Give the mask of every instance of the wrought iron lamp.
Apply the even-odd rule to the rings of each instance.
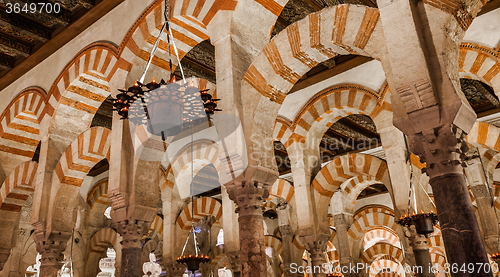
[[[422,211],[418,214],[413,213],[411,216],[406,215],[402,216],[398,222],[400,225],[409,227],[410,225],[414,225],[418,234],[425,235],[426,237],[430,234],[434,232],[434,226],[438,221],[437,215],[432,211],[428,213]]]
[[[164,11],[165,22],[159,34],[151,52],[144,71],[140,79],[127,89],[119,89],[120,92],[113,101],[114,110],[116,110],[122,119],[128,119],[135,124],[146,124],[150,133],[157,135],[161,135],[165,140],[165,136],[178,134],[183,128],[185,124],[201,119],[208,118],[216,111],[222,111],[217,108],[217,102],[221,99],[215,99],[205,90],[200,91],[192,85],[186,82],[177,49],[174,42],[168,19],[168,2],[165,0],[165,13]],[[149,84],[143,84],[145,76],[155,54],[162,36],[166,32],[169,56],[170,73],[172,76],[172,62],[170,50],[170,42],[172,39],[172,45],[179,64],[180,71],[184,82],[182,85],[175,81],[175,77],[170,77],[168,83],[163,80],[158,84],[154,78]]]

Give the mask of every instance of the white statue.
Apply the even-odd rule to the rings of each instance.
[[[150,253],[149,257],[150,261],[143,264],[143,270],[144,274],[143,277],[159,277],[161,273],[161,267],[160,265],[156,263],[156,258],[154,253]]]

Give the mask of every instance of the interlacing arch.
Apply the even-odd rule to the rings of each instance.
[[[64,153],[56,166],[55,171],[60,183],[80,187],[83,180],[92,167],[106,157],[109,161],[110,137],[110,130],[103,127],[93,127],[78,136],[71,144]]]
[[[117,61],[117,49],[109,43],[95,43],[85,48],[77,54],[75,58],[69,63],[54,82],[49,91],[47,98],[47,104],[43,112],[51,116],[55,114],[60,116],[59,120],[64,120],[64,116],[71,116],[68,122],[77,117],[81,121],[88,123],[92,120],[93,116],[102,103],[110,94],[109,81],[113,76],[120,65]]]
[[[483,82],[493,88],[495,94],[500,95],[500,67],[499,52],[488,47],[473,43],[462,43],[460,47],[459,64],[460,78],[472,78]]]
[[[353,210],[357,198],[363,190],[372,185],[377,184],[381,184],[381,181],[376,179],[374,176],[359,175],[350,179],[342,184],[341,187],[344,192],[346,192],[345,198],[348,205],[349,205],[348,210]]]
[[[282,242],[280,238],[270,235],[265,235],[264,240],[264,246],[273,248],[275,251],[281,255],[282,255]]]
[[[314,197],[318,211],[325,211],[325,216],[330,202],[330,200],[334,193],[343,183],[351,178],[362,175],[369,176],[382,183],[387,187],[390,193],[393,193],[386,162],[374,156],[362,154],[348,154],[338,157],[324,166],[316,176],[312,182],[312,186],[314,189]]]
[[[162,235],[163,233],[163,220],[158,214],[150,225],[148,232],[144,235],[145,237],[148,236],[154,232],[152,231],[156,231],[158,234]]]
[[[377,58],[381,56],[385,48],[385,43],[379,18],[379,13],[378,9],[363,6],[349,5],[344,4],[326,8],[318,12],[310,14],[305,18],[288,26],[285,30],[276,35],[253,62],[244,76],[244,80],[263,96],[281,104],[287,93],[299,79],[303,75],[318,64],[338,55],[351,54],[358,54]]]
[[[194,208],[192,213],[191,203],[186,203],[177,218],[177,223],[181,229],[186,230],[190,230],[192,221],[197,222],[205,217],[210,215],[214,217],[216,221],[220,221],[222,218],[222,206],[220,202],[213,198],[209,197],[202,197],[194,200],[193,204]]]
[[[377,243],[384,240],[395,246],[396,246],[400,247],[398,245],[400,242],[399,237],[391,230],[389,230],[385,228],[373,228],[373,229],[365,233],[365,235],[363,241],[364,248],[375,243]]]
[[[281,141],[287,149],[295,142],[304,143],[308,134],[313,128],[318,129],[320,134],[324,134],[337,120],[352,114],[362,114],[370,116],[378,124],[379,115],[381,119],[386,112],[392,112],[390,99],[385,97],[387,90],[382,90],[378,93],[362,86],[354,84],[345,84],[336,86],[323,90],[310,99],[299,112],[292,122],[280,117],[276,120],[273,135],[273,139]]]
[[[391,244],[387,243],[376,243],[376,244],[370,247],[364,251],[362,252],[361,259],[364,263],[370,264],[375,260],[381,256],[383,255],[387,255],[394,258],[400,262],[403,262],[403,253],[401,249]]]
[[[36,190],[33,186],[33,182],[36,172],[38,166],[38,162],[30,161],[17,166],[5,180],[0,189],[0,211],[6,211],[19,213],[25,201]]]
[[[201,0],[195,1],[185,0],[183,1],[172,1],[170,5],[170,12],[169,16],[170,26],[178,52],[180,59],[194,47],[200,43],[210,38],[207,30],[207,26],[219,10],[234,10],[238,1],[229,0],[225,1],[217,0]],[[138,59],[146,62],[149,57],[149,53],[155,42],[164,22],[164,13],[165,5],[164,1],[154,1],[141,15],[128,32],[120,46],[121,53],[121,57],[126,63],[135,64],[134,60]],[[169,71],[168,45],[166,41],[166,35],[164,35],[161,40],[154,58],[152,60],[152,65],[160,68]],[[175,53],[172,44],[170,50],[173,56]],[[177,65],[177,58],[172,58],[174,65]]]
[[[111,201],[108,195],[108,178],[106,178],[96,183],[94,187],[89,194],[87,198],[87,203],[92,211],[96,206],[99,210],[103,210],[105,209],[110,205]]]
[[[287,202],[287,203],[291,203],[292,200],[294,195],[294,187],[287,181],[283,179],[279,178],[273,183],[273,184],[269,192],[269,196],[266,201],[262,205],[267,209],[275,209],[277,204],[276,199],[281,198]]]
[[[179,150],[175,156],[172,160],[170,169],[172,170],[174,175],[177,177],[183,174],[191,165],[192,161],[203,161],[202,165],[195,168],[194,175],[205,166],[212,163],[219,172],[220,168],[220,162],[218,154],[218,149],[217,144],[209,140],[203,139],[202,140],[194,141],[193,144],[189,143]],[[191,160],[191,155],[193,156],[193,160]]]
[[[86,276],[96,276],[98,271],[98,264],[103,252],[110,247],[114,248],[117,253],[122,249],[119,243],[121,240],[121,236],[114,230],[110,228],[102,228],[94,234],[90,240],[89,247],[89,254],[87,262],[86,272]]]
[[[79,202],[75,200],[79,193],[81,184],[88,173],[97,163],[106,158],[109,160],[110,138],[110,130],[102,127],[93,127],[82,133],[71,143],[61,157],[56,166],[53,186],[56,192],[51,208],[52,224],[60,224],[66,226],[53,226],[53,228],[61,227],[56,230],[66,230],[65,228],[71,228],[72,221],[67,219],[72,216],[74,206]],[[64,218],[65,214],[68,218]]]
[[[31,87],[24,90],[15,98],[9,104],[0,117],[0,157],[3,161],[2,166],[4,173],[8,175],[12,169],[21,163],[31,160],[40,141],[40,125],[42,113],[45,107],[46,93],[41,88],[35,87]]]
[[[224,247],[217,246],[213,246],[215,247],[212,247],[211,262],[212,265],[215,269],[218,265],[220,261],[221,262],[224,257],[226,256],[225,253]]]
[[[355,213],[353,217],[354,222],[350,227],[348,231],[349,236],[355,241],[363,240],[365,233],[375,228],[388,228],[393,231],[399,228],[394,218],[394,212],[390,209],[384,206],[374,205],[370,205],[372,206],[367,206]]]
[[[485,149],[481,152],[485,158],[489,160],[488,164],[485,167],[487,177],[491,177],[497,165],[500,151],[500,128],[497,127],[484,122],[476,121],[473,126],[471,130],[467,136],[467,142],[476,146],[480,146]],[[500,210],[500,202],[497,196],[494,203],[496,208]],[[499,193],[495,191],[495,196]]]
[[[33,194],[35,190],[33,181],[35,177],[38,165],[38,162],[31,161],[22,164],[16,167],[5,180],[0,188],[0,218],[2,218],[2,234],[0,237],[0,251],[3,253],[2,258],[2,263],[6,261],[9,254],[11,248],[15,246],[15,239],[19,225],[19,220],[21,215],[21,211],[27,200]],[[7,256],[4,256],[6,252]]]
[[[389,259],[381,259],[374,261],[370,266],[369,277],[401,277],[405,276],[403,272],[404,272],[404,270],[403,266],[399,263]]]

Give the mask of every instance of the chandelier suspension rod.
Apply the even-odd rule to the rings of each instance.
[[[413,177],[413,168],[411,160],[411,153],[410,153],[407,141],[406,135],[404,134],[403,133],[405,143],[405,147],[407,152],[407,161],[409,161],[410,171],[410,189],[409,193],[408,210],[408,215],[410,215],[411,206],[411,202],[412,192],[413,190],[414,204],[414,209],[415,213],[418,213],[416,201],[416,197],[414,188],[413,184],[414,182]]]

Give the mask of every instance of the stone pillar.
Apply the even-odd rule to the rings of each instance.
[[[68,241],[72,234],[61,233],[57,233],[53,232],[46,238],[46,232],[38,232],[40,233],[35,233],[34,238],[36,244],[36,248],[37,252],[41,254],[41,263],[38,277],[53,277],[57,276],[57,272],[62,268],[64,258],[63,253],[66,247]]]
[[[290,265],[292,261],[292,257],[293,237],[293,233],[290,225],[289,204],[281,198],[279,198],[279,202],[277,206],[278,218],[279,229],[281,233],[282,237],[282,248],[284,269],[284,273],[285,277],[290,277],[295,275],[290,272]]]
[[[415,272],[417,277],[434,277],[435,275],[431,272],[432,263],[429,250],[427,238],[423,235],[418,235],[414,226],[413,225],[407,228],[405,226],[405,235],[410,241],[410,245],[412,248],[416,264],[420,268],[422,268],[422,272]]]
[[[240,252],[239,254],[241,266],[241,275],[245,277],[251,277],[264,276],[266,273],[266,260],[264,250],[263,208],[262,203],[268,196],[268,186],[261,183],[250,181],[236,181],[226,186],[229,196],[238,206],[236,209],[238,215],[240,242]]]
[[[339,214],[332,215],[334,220],[336,229],[336,237],[338,241],[338,247],[337,251],[339,252],[340,262],[341,267],[351,268],[354,264],[351,253],[350,248],[349,241],[349,237],[347,232],[350,225],[352,221],[352,215],[344,213]],[[347,277],[353,277],[356,276],[352,273],[345,271],[344,276]]]
[[[430,182],[433,192],[448,260],[450,264],[456,263],[460,269],[461,265],[476,264],[487,264],[488,260],[478,223],[470,198],[459,155],[464,155],[468,148],[464,133],[457,127],[447,127],[437,128],[434,132],[430,132],[425,135],[409,137],[415,151],[427,165],[424,169],[430,178]],[[481,272],[473,276],[492,276],[492,274]],[[453,276],[470,276],[459,272]]]
[[[314,234],[316,235],[301,236],[300,238],[309,254],[310,254],[312,269],[313,273],[312,276],[317,277],[324,277],[327,275],[324,271],[323,266],[326,261],[325,257],[325,253],[327,249],[327,242],[331,235],[325,234]]]
[[[469,196],[461,160],[468,148],[465,139],[466,134],[473,126],[476,116],[460,89],[458,70],[459,43],[464,33],[463,27],[451,13],[431,7],[423,1],[389,0],[381,0],[379,4],[380,15],[387,49],[382,61],[391,92],[391,100],[394,117],[393,121],[395,126],[408,136],[412,152],[420,157],[421,162],[426,163],[425,173],[429,176],[449,264],[456,264],[459,268],[471,264],[487,264],[488,260],[478,223]],[[473,276],[492,276],[492,273],[485,273],[484,269]],[[458,272],[452,276],[471,276],[467,273]]]
[[[141,241],[142,237],[148,230],[150,222],[135,220],[129,220],[115,221],[115,217],[112,217],[115,222],[115,224],[117,231],[122,237],[121,266],[121,271],[120,269],[121,276],[132,277],[141,277],[143,272],[142,271],[141,256],[142,250]]]
[[[464,169],[467,180],[476,201],[477,209],[478,214],[486,249],[489,254],[496,254],[499,250],[499,225],[495,213],[495,209],[488,185],[484,170],[479,156],[476,150],[476,153],[471,158],[466,161],[467,165]]]

